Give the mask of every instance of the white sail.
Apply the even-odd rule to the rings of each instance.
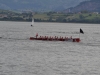
[[[32,25],[34,25],[34,19],[32,17]]]
[[[34,24],[34,18],[32,18],[32,22],[31,26],[35,25]]]

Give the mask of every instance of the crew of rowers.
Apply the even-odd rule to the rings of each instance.
[[[36,39],[39,40],[59,40],[64,41],[70,39],[72,39],[72,35],[70,38],[66,37],[61,37],[61,35],[58,39],[58,36],[53,37],[49,36],[50,37],[46,36],[39,36],[39,38],[37,33],[36,35]]]

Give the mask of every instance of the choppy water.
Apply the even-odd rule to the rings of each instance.
[[[58,23],[35,23],[33,27],[29,26],[32,24],[28,22],[6,22],[0,21],[0,75],[100,75],[100,25],[98,24],[86,24]],[[55,36],[66,36],[71,37],[69,36],[75,37],[79,37],[79,29],[82,28],[85,34],[80,34],[81,41],[80,43],[66,42],[61,42],[39,41],[35,41],[29,40],[30,35],[31,36],[35,36],[36,33],[40,34],[38,35]]]

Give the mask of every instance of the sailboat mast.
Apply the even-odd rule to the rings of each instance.
[[[33,16],[34,14],[32,12],[32,25],[30,26],[33,26],[34,22],[34,17]]]
[[[32,16],[32,26],[34,23],[34,18]]]

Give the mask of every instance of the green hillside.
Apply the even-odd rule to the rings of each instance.
[[[32,17],[35,17],[34,18],[35,22],[55,22],[70,23],[100,23],[100,14],[97,12],[90,12],[92,13],[87,12],[83,12],[83,11],[80,13],[65,13],[51,12],[40,13],[36,13],[32,16],[32,13],[19,13],[6,10],[0,10],[0,20],[3,21],[25,21],[29,22],[32,21]]]
[[[65,12],[69,12],[69,10],[70,8],[70,12],[79,12],[85,10],[92,12],[100,12],[100,0],[89,0],[82,2],[78,5],[74,7],[69,8],[65,10]]]
[[[57,13],[53,13],[48,15],[48,13],[43,14],[45,13],[41,14],[35,14],[34,17],[36,21],[40,21],[51,22],[63,22],[68,23],[66,22],[71,23],[100,23],[100,14],[98,13],[83,13],[79,14],[81,13],[71,14]]]

